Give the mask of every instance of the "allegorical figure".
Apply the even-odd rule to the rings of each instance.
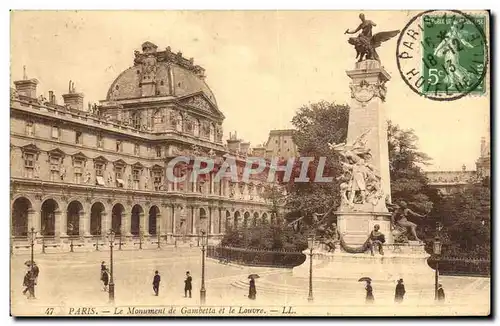
[[[410,230],[412,234],[416,241],[422,241],[418,237],[416,231],[417,225],[414,223],[409,221],[408,218],[410,215],[416,217],[424,218],[425,216],[417,213],[408,208],[406,202],[401,201],[398,209],[397,207],[395,211],[391,217],[393,224],[394,222],[398,225]],[[396,219],[398,215],[399,215],[399,219]]]
[[[380,62],[380,59],[375,49],[380,46],[382,42],[384,42],[390,39],[398,34],[399,30],[383,32],[378,33],[372,36],[372,28],[377,25],[370,20],[366,20],[364,14],[361,13],[359,16],[361,22],[355,30],[351,31],[347,29],[344,34],[355,34],[360,31],[362,32],[355,38],[353,37],[349,38],[348,43],[354,45],[355,49],[357,53],[355,58],[358,58],[358,62],[365,60],[376,60]]]
[[[379,231],[380,227],[378,224],[375,224],[373,229],[370,234],[369,239],[371,255],[373,256],[374,254],[374,249],[373,251],[374,246],[378,246],[378,250],[380,255],[384,255],[383,248],[383,243],[385,243],[385,237],[383,233]]]

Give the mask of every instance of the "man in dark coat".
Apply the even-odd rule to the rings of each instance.
[[[366,295],[365,302],[368,303],[373,303],[374,301],[373,289],[371,285],[371,281],[369,280],[366,281],[366,285],[365,289],[366,291]]]
[[[25,285],[25,289],[23,290],[23,294],[26,295],[26,292],[30,291],[29,292],[28,299],[34,298],[33,284],[34,280],[32,276],[32,274],[30,270],[28,270],[24,277],[23,284],[24,287]]]
[[[39,273],[39,268],[35,262],[33,262],[33,266],[32,268],[34,281],[34,285],[37,285],[37,281]]]
[[[398,280],[398,284],[396,285],[395,294],[395,302],[400,303],[402,302],[405,294],[405,289],[403,281],[403,279],[399,279],[401,280]]]
[[[161,279],[161,278],[158,271],[155,271],[155,274],[153,280],[153,289],[155,293],[155,296],[158,296],[159,291],[159,287]]]
[[[444,302],[445,300],[445,294],[444,289],[443,289],[441,284],[438,284],[438,293],[437,291],[438,301],[440,302]]]
[[[191,298],[192,282],[192,278],[189,271],[187,271],[186,274],[185,285],[184,289],[185,293],[185,297],[187,297],[188,292],[189,294],[189,298]]]
[[[249,288],[249,293],[248,298],[254,300],[256,299],[256,292],[255,279],[252,277],[250,277]]]
[[[101,277],[100,279],[103,283],[103,290],[106,291],[107,291],[108,281],[109,283],[109,278],[107,268],[104,261],[102,261],[101,266]]]

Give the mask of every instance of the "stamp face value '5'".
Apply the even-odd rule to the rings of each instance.
[[[488,48],[486,40],[488,20],[486,14],[467,15],[459,11],[428,11],[415,16],[405,27],[398,40],[397,55],[398,66],[403,79],[412,90],[432,100],[454,100],[469,94],[482,95],[486,90],[485,77],[487,69]]]

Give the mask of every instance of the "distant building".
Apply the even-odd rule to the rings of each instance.
[[[291,157],[296,157],[299,155],[297,147],[293,140],[293,134],[294,130],[290,129],[284,130],[271,130],[267,141],[264,146],[259,147],[261,148],[265,148],[265,157],[268,158],[277,157],[287,159]]]
[[[426,175],[429,180],[429,185],[432,187],[437,188],[442,195],[450,195],[462,190],[468,183],[483,179],[486,177],[490,177],[491,166],[490,145],[489,137],[481,137],[481,152],[479,157],[476,162],[476,170],[467,170],[464,164],[461,171],[425,171]]]

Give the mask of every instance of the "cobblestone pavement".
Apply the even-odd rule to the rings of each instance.
[[[432,290],[408,289],[409,298],[396,309],[392,301],[393,289],[374,287],[376,302],[373,306],[365,306],[363,284],[324,280],[314,280],[315,300],[313,304],[307,301],[308,279],[294,278],[289,270],[225,265],[207,258],[206,263],[206,274],[207,306],[237,306],[260,307],[271,306],[281,315],[286,306],[293,305],[297,313],[341,315],[353,315],[366,314],[370,315],[457,314],[488,314],[490,279],[461,277],[442,277],[441,282],[447,292],[448,302],[440,306],[434,306]],[[200,306],[199,291],[201,283],[201,254],[199,248],[165,248],[160,250],[114,251],[115,306]],[[27,268],[24,264],[30,255],[13,255],[11,262],[11,310],[13,314],[43,314],[47,308],[54,307],[57,313],[68,314],[70,307],[108,307],[108,293],[103,291],[100,280],[100,262],[105,260],[109,267],[109,251],[82,253],[37,254],[35,260],[41,269],[36,290],[36,300],[28,300],[22,293],[22,280]],[[248,300],[248,284],[247,275],[254,272],[262,276],[257,281],[257,300]],[[192,298],[184,298],[184,276],[189,269],[193,278],[193,289]],[[162,279],[159,296],[154,296],[152,288],[152,278],[155,270],[159,270]],[[412,300],[412,296],[420,296],[426,300]]]

